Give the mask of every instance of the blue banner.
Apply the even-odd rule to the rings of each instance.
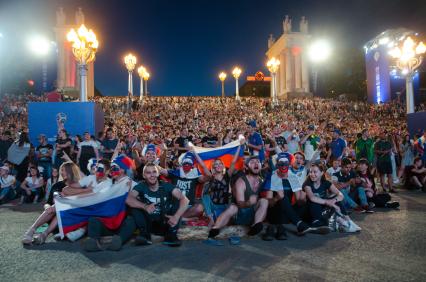
[[[54,143],[56,140],[58,129],[58,123],[65,128],[70,136],[74,136],[78,134],[82,135],[86,131],[96,136],[98,132],[103,130],[104,124],[104,115],[100,106],[93,102],[47,102],[43,103],[37,102],[28,103],[28,122],[30,139],[34,146],[38,146],[38,142],[37,138],[39,134],[45,134],[49,143]]]

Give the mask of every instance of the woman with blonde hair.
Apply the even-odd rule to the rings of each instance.
[[[44,211],[24,234],[22,241],[23,245],[29,245],[34,242],[37,244],[43,244],[50,233],[51,233],[55,230],[57,226],[57,222],[55,206],[46,204]],[[80,174],[79,169],[77,165],[71,162],[66,162],[61,165],[59,169],[60,175],[60,180],[56,184],[52,186],[51,192],[52,196],[54,192],[61,192],[65,187],[75,183],[80,180]],[[46,223],[50,223],[48,227],[44,232],[40,233],[36,236],[34,236],[36,229]]]

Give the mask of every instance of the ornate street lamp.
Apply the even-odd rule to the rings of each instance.
[[[221,80],[222,88],[222,98],[225,97],[224,82],[227,76],[227,74],[225,72],[221,72],[218,77],[219,77],[220,82]]]
[[[124,62],[129,74],[128,77],[128,101],[129,111],[130,109],[130,104],[133,99],[133,86],[132,73],[135,68],[137,60],[135,56],[130,53],[124,58]]]
[[[242,70],[240,68],[236,67],[235,67],[232,72],[232,74],[236,81],[236,100],[239,101],[240,101],[239,90],[238,81],[239,77],[241,74]]]
[[[407,113],[414,113],[414,104],[413,83],[413,79],[415,74],[415,70],[421,65],[423,59],[423,55],[426,51],[426,47],[423,42],[415,43],[411,37],[407,37],[403,43],[401,47],[396,47],[389,52],[392,57],[396,59],[396,66],[400,69],[402,73],[406,78],[406,107]]]
[[[276,73],[278,70],[280,63],[280,61],[274,57],[272,57],[267,63],[266,65],[268,69],[271,73],[272,81],[271,80],[272,100],[272,105],[275,106],[279,105],[279,104],[277,96],[276,81]]]
[[[72,51],[76,60],[77,60],[79,66],[80,78],[80,102],[87,102],[87,65],[95,60],[95,55],[99,45],[95,33],[90,29],[88,30],[83,23],[77,31],[77,32],[73,29],[70,30],[67,35],[67,40],[72,43]]]
[[[146,72],[146,68],[142,66],[141,66],[137,69],[140,79],[140,96],[139,100],[142,102],[143,101],[144,91],[144,84],[143,77]]]

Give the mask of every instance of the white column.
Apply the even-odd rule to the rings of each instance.
[[[407,74],[406,79],[406,104],[407,114],[412,113],[414,113],[414,103],[413,84],[413,75],[411,74]]]
[[[304,92],[310,92],[309,81],[309,73],[307,61],[307,54],[303,53],[301,54],[302,66],[301,64],[302,70],[302,87]]]
[[[292,57],[290,52],[290,48],[287,48],[286,53],[286,58],[285,62],[286,68],[285,74],[286,80],[286,92],[292,92],[293,90],[293,78],[292,73],[293,75],[292,61]]]
[[[81,64],[79,65],[80,79],[80,102],[87,102],[87,65],[85,64]]]
[[[296,56],[294,56],[295,65],[295,69],[294,73],[295,77],[295,90],[299,90],[300,89],[302,85],[301,84],[301,61],[300,54]]]
[[[148,81],[148,80],[149,79],[145,80],[145,94],[148,95],[148,87],[147,89]]]
[[[280,63],[279,71],[277,76],[279,76],[278,81],[278,95],[280,96],[284,96],[286,91],[286,79],[285,74],[286,76],[285,56],[284,52],[282,52],[279,57]]]
[[[236,100],[239,101],[240,101],[239,90],[238,78],[236,78]]]

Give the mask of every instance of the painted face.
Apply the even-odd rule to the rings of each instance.
[[[186,173],[193,169],[193,165],[192,165],[189,163],[184,163],[182,166],[183,169],[185,173]]]
[[[96,167],[96,178],[101,178],[105,177],[106,173],[105,168],[103,164],[98,164]]]
[[[286,163],[282,162],[278,162],[276,166],[278,170],[282,173],[287,173],[289,168],[289,164],[288,162]]]
[[[112,178],[118,178],[116,177],[120,176],[121,173],[120,168],[118,165],[112,165],[111,168],[110,173]]]

